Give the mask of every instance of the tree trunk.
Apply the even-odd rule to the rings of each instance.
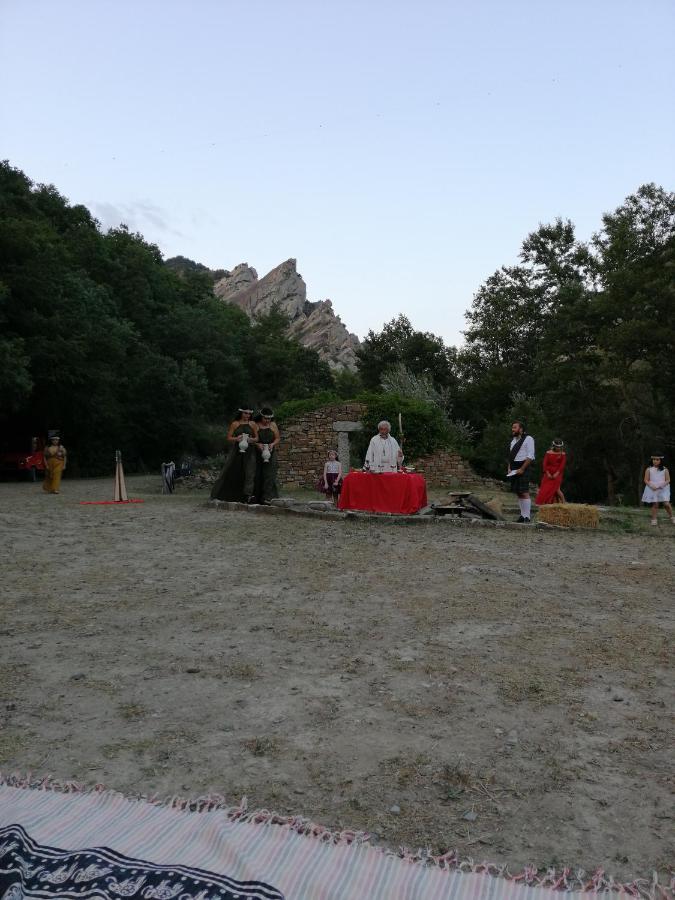
[[[614,506],[617,502],[616,486],[617,482],[616,472],[606,457],[603,457],[603,462],[607,476],[607,498],[608,504]]]

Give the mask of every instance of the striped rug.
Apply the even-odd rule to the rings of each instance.
[[[459,861],[455,856],[398,855],[369,846],[366,835],[351,832],[333,833],[298,817],[282,817],[265,811],[249,812],[245,806],[227,808],[221,798],[159,802],[149,799],[131,799],[104,789],[84,790],[80,785],[0,777],[0,900],[102,898],[113,900],[221,900],[255,898],[262,900],[524,900],[559,900],[561,891],[585,895],[611,892],[664,900],[673,899],[673,887],[647,881],[619,884],[599,873],[591,877],[580,873],[527,870],[515,876],[491,866]]]

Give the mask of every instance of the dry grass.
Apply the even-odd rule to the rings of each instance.
[[[0,665],[0,701],[6,702],[14,698],[17,694],[19,689],[27,676],[28,666],[24,664],[11,664],[5,663]]]
[[[16,758],[19,754],[23,752],[29,741],[29,737],[25,732],[14,729],[3,729],[0,733],[0,764],[4,764]]]
[[[255,756],[266,756],[275,757],[279,756],[283,748],[282,741],[274,737],[257,737],[244,741],[241,745],[248,751]]]
[[[237,661],[224,666],[222,673],[225,678],[238,679],[249,681],[261,676],[260,668],[250,663]]]
[[[101,752],[104,758],[110,760],[115,759],[125,753],[130,753],[136,755],[142,755],[152,750],[158,742],[156,738],[150,737],[142,739],[137,739],[125,741],[119,741],[112,744],[102,745]]]
[[[539,704],[552,704],[560,701],[562,695],[559,682],[553,678],[548,678],[538,674],[507,671],[503,671],[499,683],[498,692],[503,699],[513,703],[529,701]]]
[[[139,720],[144,718],[148,715],[148,711],[143,706],[136,704],[129,703],[118,706],[118,712],[122,718],[131,721]]]
[[[81,683],[87,688],[112,696],[116,695],[121,692],[121,687],[118,683],[101,679],[83,679]]]

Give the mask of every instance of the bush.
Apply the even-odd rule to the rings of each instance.
[[[340,403],[340,399],[336,394],[331,391],[324,391],[305,399],[285,401],[279,405],[275,411],[275,418],[278,424],[280,425],[297,416],[314,411],[323,406],[327,406]]]
[[[392,426],[392,434],[401,444],[401,437],[399,433],[399,414],[401,415],[403,430],[403,449],[407,460],[411,461],[432,452],[436,449],[450,446],[451,442],[447,420],[442,411],[434,404],[421,400],[403,397],[392,393],[366,393],[358,396],[357,400],[366,405],[366,410],[362,419],[365,430],[356,434],[353,443],[353,450],[364,458],[370,438],[377,433],[378,421],[389,420]]]
[[[194,449],[199,458],[207,458],[223,453],[226,445],[225,440],[227,427],[223,424],[212,424],[210,425],[203,425],[200,429],[196,431],[194,438]]]
[[[344,369],[332,373],[336,393],[341,400],[351,400],[364,389],[360,374]]]

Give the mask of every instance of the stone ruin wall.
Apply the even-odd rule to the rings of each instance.
[[[423,475],[429,484],[455,486],[461,485],[465,486],[482,484],[486,480],[479,477],[459,454],[450,450],[438,449],[431,454],[409,463],[418,473]]]
[[[328,450],[338,448],[338,435],[333,428],[333,422],[359,421],[365,409],[363,404],[346,402],[321,408],[294,418],[283,427],[280,426],[282,441],[279,448],[279,469],[278,478],[280,486],[289,486],[313,488],[321,477]],[[450,487],[463,486],[478,486],[493,483],[477,475],[460,455],[450,450],[441,449],[418,460],[405,460],[424,476],[429,484],[442,485]],[[343,471],[348,470],[343,461]]]
[[[362,404],[348,402],[322,408],[291,419],[284,427],[280,426],[282,440],[278,450],[278,481],[280,486],[284,485],[313,488],[321,477],[329,449],[338,449],[338,435],[333,428],[333,421],[358,421],[365,408]]]

